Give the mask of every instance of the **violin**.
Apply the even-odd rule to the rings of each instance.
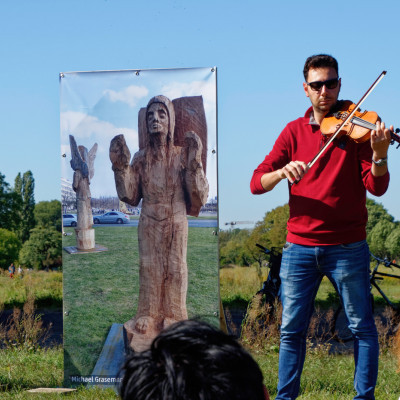
[[[345,110],[334,111],[327,119],[324,128],[322,128],[323,121],[321,125],[321,131],[329,132],[330,137],[314,158],[306,165],[311,168],[332,142],[336,138],[344,133],[350,132],[349,136],[353,135],[355,140],[360,142],[368,140],[370,136],[371,130],[376,130],[376,126],[375,124],[379,118],[375,112],[368,112],[362,113],[359,108],[372,91],[386,74],[386,71],[383,71],[367,91],[355,106],[351,101],[338,102],[340,106],[342,104]],[[392,140],[391,145],[396,141],[400,144],[400,136],[391,131]],[[396,128],[396,133],[400,133],[400,130]]]
[[[356,105],[348,100],[340,100],[335,106],[324,118],[320,126],[321,133],[325,135],[330,136],[335,133],[339,128],[338,137],[346,135],[351,139],[358,143],[362,143],[370,139],[371,131],[377,129],[375,123],[381,120],[377,113],[373,111],[361,111],[359,108],[354,111]],[[398,143],[397,148],[400,146],[400,137],[398,134],[400,130],[398,127],[394,132],[390,132],[392,137],[391,144]],[[348,122],[342,125],[342,124],[353,111],[355,112]]]

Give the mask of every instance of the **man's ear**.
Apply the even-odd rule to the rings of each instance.
[[[308,86],[306,82],[303,83],[303,88],[307,97],[309,97],[308,88]]]

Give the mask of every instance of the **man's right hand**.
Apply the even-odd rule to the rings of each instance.
[[[308,170],[308,166],[305,162],[299,161],[292,161],[278,171],[277,171],[280,178],[283,179],[287,178],[291,184],[292,184],[301,180],[304,175]]]
[[[273,189],[280,181],[284,179],[288,179],[291,184],[300,180],[309,169],[306,163],[301,161],[292,161],[282,168],[272,172],[266,173],[262,176],[261,180],[261,184],[265,191],[269,191]]]

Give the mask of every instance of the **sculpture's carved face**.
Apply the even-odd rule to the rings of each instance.
[[[169,126],[169,118],[168,114],[167,109],[162,103],[154,103],[150,105],[147,111],[147,121],[148,129],[150,134],[160,133],[166,135],[168,134]]]

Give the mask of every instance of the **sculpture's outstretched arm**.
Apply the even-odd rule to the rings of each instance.
[[[187,211],[189,215],[197,216],[200,211],[200,209],[207,201],[209,186],[203,167],[201,159],[202,151],[202,143],[198,135],[194,132],[186,132],[185,135],[183,154],[185,169],[185,186],[187,197]]]
[[[123,135],[118,135],[113,138],[110,145],[109,155],[112,164],[118,197],[123,201],[131,205],[136,206],[138,205],[142,197],[140,181],[140,175],[138,171],[138,166],[134,158],[131,165],[129,163],[131,155],[126,143]]]
[[[82,177],[87,178],[89,175],[89,171],[88,166],[84,159],[82,157],[75,140],[74,136],[70,135],[69,136],[71,152],[71,162],[70,160],[71,167],[74,171],[78,171],[77,170],[81,171]],[[82,146],[83,150],[87,149]]]

